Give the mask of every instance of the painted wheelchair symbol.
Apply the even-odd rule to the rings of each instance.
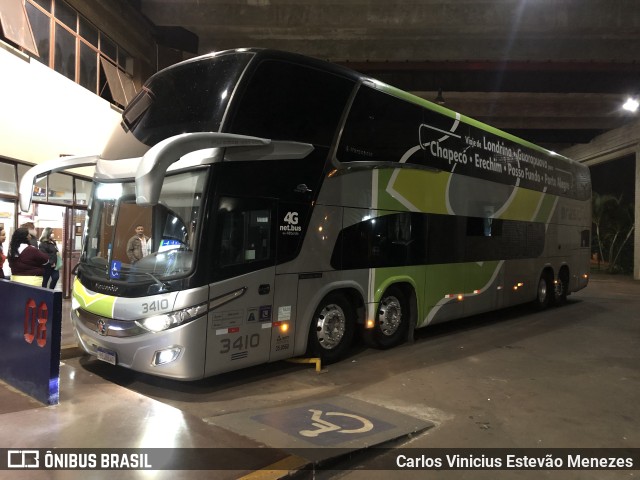
[[[299,431],[299,434],[306,437],[316,437],[324,433],[334,432],[345,434],[352,434],[365,433],[371,431],[374,426],[370,420],[353,414],[338,412],[324,412],[320,410],[311,409],[308,411],[312,412],[312,425],[318,429],[314,430],[303,430]],[[323,414],[328,417],[345,417],[350,418],[362,423],[362,427],[358,428],[345,429],[341,426],[321,418]]]

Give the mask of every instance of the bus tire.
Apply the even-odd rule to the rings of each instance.
[[[557,280],[555,283],[555,287],[554,292],[555,296],[554,300],[555,304],[559,306],[565,304],[567,299],[569,284],[569,274],[567,269],[563,268],[560,272]]]
[[[369,340],[367,343],[381,349],[386,349],[394,347],[406,341],[410,318],[409,308],[406,296],[402,290],[395,286],[391,286],[383,294],[377,308],[374,328],[366,331]]]
[[[323,300],[316,309],[311,323],[308,342],[308,354],[321,359],[322,363],[329,364],[336,362],[344,357],[352,344],[355,327],[355,310],[344,294],[338,293],[330,293]]]
[[[536,293],[535,306],[538,310],[542,310],[548,307],[552,303],[554,295],[554,287],[553,276],[549,272],[545,271],[542,274],[539,280]]]

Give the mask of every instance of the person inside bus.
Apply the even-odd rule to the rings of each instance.
[[[151,238],[144,235],[144,229],[143,225],[139,224],[135,228],[135,235],[130,238],[127,244],[126,252],[131,264],[136,263],[151,252]]]
[[[4,226],[0,227],[0,279],[4,279],[5,277],[3,269],[4,263],[6,259],[6,257],[4,254],[3,249],[3,245],[6,239],[6,231],[4,227],[2,227]]]
[[[30,235],[28,229],[24,228],[18,228],[13,234],[10,243],[8,254],[8,260],[12,273],[11,279],[17,282],[40,287],[42,286],[44,270],[44,266],[50,262],[49,256],[39,250],[30,243]]]
[[[46,227],[43,232],[39,240],[39,250],[49,256],[49,262],[44,267],[42,287],[47,288],[54,289],[58,281],[60,274],[56,268],[58,264],[58,259],[59,251],[56,244],[53,231],[50,227]]]

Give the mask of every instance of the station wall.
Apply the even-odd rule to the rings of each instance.
[[[5,44],[0,43],[0,144],[0,155],[36,164],[63,155],[86,155],[100,153],[113,129],[120,121],[120,111],[98,96],[37,61]],[[91,177],[92,169],[77,172]]]

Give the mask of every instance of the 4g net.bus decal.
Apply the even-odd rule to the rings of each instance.
[[[302,228],[299,224],[299,213],[294,211],[288,211],[284,217],[283,222],[287,225],[280,225],[280,232],[285,235],[292,235],[297,236],[302,232]]]

